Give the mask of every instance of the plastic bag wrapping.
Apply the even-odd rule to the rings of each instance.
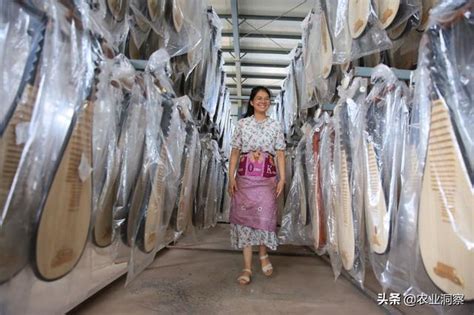
[[[324,184],[322,188],[323,203],[326,215],[326,220],[327,244],[326,249],[330,259],[333,272],[336,280],[339,277],[342,266],[342,261],[340,256],[338,238],[336,210],[337,190],[337,183],[335,171],[335,122],[334,118],[325,118],[326,124],[321,133],[321,142],[319,150],[320,154],[321,172],[321,180]]]
[[[208,178],[207,171],[209,167],[211,159],[208,146],[209,146],[210,136],[200,138],[201,149],[200,156],[199,162],[200,160],[198,177],[197,194],[195,200],[194,210],[193,215],[193,225],[197,228],[204,229],[205,209],[203,205],[206,194],[206,190],[205,190],[208,185]]]
[[[306,141],[305,137],[297,144],[294,171],[294,172],[290,188],[282,215],[281,227],[278,233],[279,244],[306,245],[312,245],[314,241],[312,235],[312,227],[308,220],[308,214],[305,177],[305,161]]]
[[[363,196],[362,192],[364,188],[362,150],[362,130],[364,119],[364,113],[363,104],[367,90],[367,79],[355,78],[343,97],[335,108],[335,127],[336,131],[335,148],[335,171],[337,182],[337,193],[339,197],[336,203],[336,215],[339,251],[341,256],[344,269],[363,287],[365,269],[363,211]]]
[[[196,152],[196,148],[199,141],[199,134],[191,118],[186,124],[186,141],[183,153],[180,185],[179,189],[180,193],[177,202],[176,210],[172,219],[175,223],[174,223],[176,235],[178,236],[187,231],[188,228],[192,226],[193,201],[195,197],[195,192],[196,190],[194,178],[196,164],[194,159],[197,159]]]
[[[197,64],[190,75],[192,85],[189,89],[188,94],[193,101],[202,101],[204,98],[206,85],[200,83],[207,78],[208,65],[210,61],[210,57],[213,52],[212,48],[213,46],[213,36],[215,33],[211,24],[213,16],[213,13],[206,13],[205,17],[203,20],[201,29],[202,31],[202,39],[198,45],[190,52],[191,56],[195,58]]]
[[[154,1],[154,5],[150,6],[150,0],[147,7],[148,11],[146,18],[152,27],[152,31],[159,35],[163,40],[164,46],[172,57],[182,55],[192,51],[198,45],[202,38],[201,33],[202,20],[205,9],[203,1],[195,1],[173,0],[171,1]],[[145,6],[139,2],[137,6]],[[195,60],[189,63],[195,63]]]
[[[306,172],[308,180],[307,181],[307,195],[310,220],[312,227],[313,245],[316,252],[320,255],[324,254],[326,251],[326,224],[326,212],[323,201],[322,182],[322,170],[320,150],[322,142],[322,132],[329,117],[326,113],[324,116],[317,119],[315,125],[314,125],[306,138]]]
[[[296,81],[294,68],[295,66],[293,60],[290,65],[290,70],[283,84],[283,88],[284,92],[283,96],[284,112],[284,132],[288,139],[290,138],[292,133],[292,128],[295,124],[298,112],[298,99],[296,87]]]
[[[401,25],[411,18],[412,16],[417,15],[416,19],[420,21],[419,13],[421,4],[421,0],[401,0],[397,11],[396,15],[393,20],[388,26],[390,29],[395,28]],[[379,15],[379,19],[384,17]]]
[[[222,207],[221,212],[218,218],[219,222],[229,222],[230,218],[231,197],[230,196],[228,192],[229,175],[228,166],[228,162],[225,162],[223,165],[224,179],[225,177],[223,188],[223,194]]]
[[[30,51],[31,46],[34,45],[31,37],[28,33],[30,25],[30,16],[21,9],[17,4],[10,1],[2,0],[0,4],[1,11],[0,20],[0,97],[4,103],[0,108],[0,134],[2,134],[15,106],[15,99],[22,96],[21,85],[26,68],[29,55],[34,55]]]
[[[164,247],[168,243],[165,239],[174,204],[166,204],[167,200],[172,202],[173,192],[176,197],[176,186],[174,182],[178,179],[176,165],[169,158],[177,149],[175,144],[176,138],[176,131],[181,129],[178,110],[176,105],[169,94],[162,94],[157,88],[154,76],[147,71],[144,76],[147,99],[144,103],[146,117],[145,122],[145,141],[142,166],[136,182],[130,204],[130,208],[128,216],[128,231],[127,235],[131,235],[130,244],[131,248],[126,285],[127,285],[152,262],[157,251]],[[166,182],[170,183],[170,188],[165,187]]]
[[[290,147],[285,150],[285,171],[286,179],[284,191],[285,201],[286,203],[286,199],[289,193],[292,182],[294,172],[294,168],[296,155],[296,148],[294,147]]]
[[[129,226],[130,215],[129,215],[131,199],[139,177],[143,163],[145,143],[145,130],[146,122],[145,101],[142,88],[136,81],[132,86],[128,102],[125,106],[125,112],[123,115],[118,143],[118,151],[120,163],[119,174],[117,180],[117,193],[115,202],[113,208],[113,216],[114,228],[117,234],[120,235],[126,245],[130,245],[132,237]],[[128,257],[128,253],[124,253],[116,248],[117,260],[123,259],[122,254]]]
[[[102,37],[118,51],[120,46],[125,42],[129,29],[129,24],[127,23],[128,17],[129,0],[120,1],[92,0],[90,3],[89,8],[84,7],[83,16],[90,16],[90,27],[92,31]],[[109,7],[109,4],[115,4],[114,8]]]
[[[41,62],[34,85],[37,90],[37,96],[34,100],[32,118],[29,127],[29,137],[20,158],[13,182],[0,221],[0,251],[3,257],[1,269],[0,282],[8,280],[25,266],[29,257],[31,242],[34,236],[33,231],[37,232],[35,224],[42,224],[46,219],[40,217],[55,175],[76,120],[83,108],[83,103],[91,85],[92,75],[92,59],[90,53],[90,40],[88,36],[78,31],[75,27],[64,20],[57,13],[54,3],[48,2],[48,14],[50,18],[50,27],[46,33]],[[57,221],[52,220],[52,229],[59,227]],[[52,242],[58,240],[53,238]]]
[[[295,56],[293,62],[294,67],[290,68],[294,71],[295,87],[295,91],[296,93],[298,113],[302,110],[308,108],[307,101],[307,94],[305,80],[303,53],[302,49],[298,48],[294,50]]]
[[[4,207],[16,173],[18,164],[25,144],[30,136],[30,125],[39,83],[35,75],[41,53],[43,47],[46,24],[45,16],[27,15],[15,3],[2,1],[0,5],[2,9],[0,39],[3,43],[0,49],[0,62],[3,66],[0,72],[0,95],[5,101],[0,110],[0,155],[2,156],[0,164],[0,176],[2,180],[0,187],[0,226],[2,221],[1,213],[5,211]],[[13,51],[8,51],[6,47],[13,47]],[[30,32],[31,38],[27,33],[23,34],[21,32]],[[17,45],[10,42],[18,40]],[[23,48],[27,51],[16,51]]]
[[[121,115],[125,109],[128,82],[127,72],[116,69],[122,67],[128,70],[129,63],[124,59],[122,54],[112,59],[105,59],[99,65],[99,73],[97,77],[94,106],[93,129],[93,165],[94,169],[93,178],[93,202],[94,216],[92,233],[94,243],[98,248],[108,247],[114,241],[113,216],[113,207],[117,194],[117,179],[119,172],[120,159],[118,143],[120,132]],[[96,250],[100,254],[109,254],[109,250]],[[98,258],[99,263],[105,261]]]
[[[396,75],[386,65],[379,65],[374,70],[371,77],[372,88],[365,102],[366,111],[363,146],[365,187],[364,194],[366,233],[369,246],[369,256],[373,272],[385,291],[389,286],[388,279],[383,275],[388,263],[389,244],[393,241],[393,228],[398,210],[399,182],[405,127],[408,111],[407,105],[410,97],[408,87],[402,82],[397,80]]]
[[[409,292],[429,294],[436,293],[463,294],[466,301],[472,299],[473,280],[471,270],[473,253],[472,240],[472,225],[468,225],[468,217],[472,211],[472,193],[472,166],[469,159],[472,152],[472,116],[472,72],[465,72],[472,67],[473,59],[470,45],[466,44],[473,39],[472,14],[472,1],[445,1],[432,10],[429,27],[421,41],[417,82],[402,173],[402,187],[396,233],[398,240],[391,251],[389,268],[387,272],[391,277],[391,287],[400,292]],[[467,304],[466,309],[456,307],[457,312],[472,309],[472,305]],[[455,182],[455,189],[447,182],[451,177]],[[396,256],[405,250],[405,259]],[[443,306],[438,306],[441,312],[448,312]],[[443,145],[444,149],[439,148],[440,141]],[[436,157],[436,151],[441,152]]]
[[[147,64],[145,68],[145,71],[152,74],[159,89],[164,93],[168,93],[175,94],[172,81],[170,79],[171,71],[170,56],[165,49],[159,49],[151,55]]]
[[[151,31],[156,32],[156,30],[152,28],[150,22],[148,18],[148,10],[146,1],[133,0],[129,0],[129,10],[128,21],[130,32],[129,31],[129,56],[134,59],[142,56],[134,56],[133,54],[132,47],[136,48],[138,53],[140,49],[149,36]],[[164,38],[164,31],[159,33]],[[134,43],[130,43],[131,39]]]
[[[423,34],[415,29],[411,29],[407,34],[407,35],[397,40],[393,40],[393,48],[387,51],[388,57],[388,62],[390,65],[392,67],[400,69],[413,69],[416,65],[418,58],[418,50],[420,41]]]
[[[361,35],[354,40],[351,35],[349,23],[349,0],[338,0],[336,1],[327,1],[323,2],[323,7],[325,7],[327,12],[328,24],[333,46],[333,64],[343,64],[362,57],[368,55],[391,48],[391,42],[386,33],[382,28],[371,3],[370,6],[367,25]]]
[[[329,60],[321,60],[323,49],[328,49],[332,45],[330,41],[329,34],[324,38],[322,29],[327,29],[327,20],[323,11],[318,3],[310,14],[306,18],[303,22],[303,51],[304,67],[305,97],[301,105],[301,109],[306,109],[314,106],[317,104],[328,103],[332,100],[336,88],[337,78],[334,71],[331,71],[332,65],[332,55]]]
[[[222,161],[220,160],[217,165],[217,173],[216,194],[216,211],[215,222],[217,225],[217,222],[222,215],[222,204],[224,193],[225,175]]]
[[[188,223],[181,220],[186,219],[187,215],[182,212],[183,208],[179,214],[180,219],[178,222],[178,213],[176,212],[181,193],[182,181],[186,166],[186,158],[185,153],[188,134],[192,137],[193,127],[193,123],[190,111],[191,103],[190,99],[186,96],[174,100],[173,120],[172,121],[168,144],[169,148],[169,162],[173,164],[170,169],[174,170],[170,178],[167,182],[165,203],[166,207],[166,213],[170,213],[166,217],[170,230],[176,232],[172,239],[176,240],[183,232],[182,227]],[[179,223],[180,228],[177,227]]]
[[[222,23],[216,13],[213,10],[212,13],[208,13],[208,17],[210,25],[211,36],[209,50],[209,54],[203,56],[208,56],[209,60],[205,63],[207,67],[206,72],[206,76],[200,78],[201,82],[205,77],[205,82],[203,100],[202,106],[210,115],[211,119],[213,118],[215,111],[220,85],[219,86],[221,72],[223,59],[219,50],[220,46],[220,39],[222,27]]]
[[[197,204],[193,218],[193,222],[195,227],[207,229],[214,225],[217,219],[217,196],[216,192],[217,174],[217,165],[219,156],[217,143],[215,140],[211,140],[210,135],[201,139],[201,145],[202,149],[198,191]]]
[[[204,228],[208,229],[209,228],[213,227],[217,224],[218,208],[218,195],[220,192],[218,189],[218,182],[220,167],[221,160],[220,155],[218,149],[218,145],[215,140],[211,140],[210,144],[211,162],[208,169],[209,178],[207,187],[205,188],[207,191],[206,197],[204,205],[205,209],[205,224]]]

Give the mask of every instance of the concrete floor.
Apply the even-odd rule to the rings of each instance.
[[[71,314],[295,314],[385,314],[386,312],[343,277],[334,282],[331,266],[302,247],[282,246],[270,258],[276,270],[271,278],[266,278],[260,271],[257,253],[254,255],[252,284],[241,286],[236,282],[242,263],[241,253],[229,250],[228,226],[221,225],[203,235],[195,235],[181,240],[174,248],[166,249],[160,252],[151,266],[137,277],[128,287],[124,287],[125,277],[119,279],[72,311]]]

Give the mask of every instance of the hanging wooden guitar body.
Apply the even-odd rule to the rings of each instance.
[[[377,7],[377,14],[382,25],[382,28],[385,29],[392,23],[396,16],[400,5],[400,0],[378,0],[376,1]]]
[[[93,231],[93,240],[96,246],[101,247],[106,247],[112,244],[113,240],[113,208],[117,195],[117,182],[119,161],[118,156],[118,138],[120,130],[118,124],[114,118],[110,116],[109,121],[104,122],[104,112],[93,113],[95,114],[93,125],[94,133],[97,128],[97,135],[92,138],[99,137],[94,142],[95,149],[94,153],[100,156],[97,159],[94,155],[94,180],[98,181],[92,185],[98,186],[97,204],[95,211],[95,219]],[[113,107],[113,112],[122,106],[124,101],[124,97],[122,93],[122,85],[117,81],[110,81],[109,73],[104,77],[99,77],[106,82],[98,84],[98,97],[102,98],[97,102],[106,102],[111,103],[111,106],[105,110],[105,112]],[[111,94],[102,94],[100,88],[106,89],[113,95],[120,95],[120,97],[112,99],[104,97]],[[111,138],[110,128],[113,130]],[[104,136],[101,133],[108,132]],[[110,124],[117,124],[116,127]],[[98,146],[101,150],[97,151]],[[107,131],[102,130],[107,128]]]
[[[431,121],[427,155],[422,187],[418,219],[419,242],[421,255],[424,266],[432,281],[443,291],[450,294],[463,294],[466,300],[474,300],[474,276],[472,270],[474,263],[474,249],[472,245],[474,241],[474,190],[471,182],[458,145],[447,106],[442,99],[432,102]]]
[[[89,173],[86,178],[81,179],[79,171],[82,162],[91,163],[92,159],[91,148],[92,121],[93,107],[91,102],[86,107],[75,125],[49,192],[43,209],[40,215],[36,233],[35,250],[35,260],[34,269],[39,277],[47,281],[52,281],[62,277],[71,271],[80,259],[87,241],[92,211],[92,178]]]
[[[368,160],[366,162],[368,166],[366,173],[366,183],[367,187],[365,190],[365,219],[369,242],[371,250],[378,254],[382,254],[387,250],[388,245],[390,226],[390,217],[387,211],[386,202],[381,180],[381,176],[377,162],[376,154],[374,149],[374,145],[369,139],[366,144],[367,156]]]
[[[154,22],[161,16],[163,16],[165,9],[165,4],[166,0],[147,0],[147,4],[148,12],[152,22]]]
[[[107,7],[110,13],[117,22],[120,22],[124,20],[126,13],[128,9],[128,0],[108,0],[106,1]]]
[[[157,166],[150,170],[151,175],[143,179],[144,191],[143,198],[137,198],[138,202],[141,202],[140,216],[138,219],[138,230],[136,239],[139,249],[148,254],[156,248],[160,234],[163,224],[167,224],[164,219],[165,214],[164,207],[166,171],[168,156],[166,140],[169,135],[172,115],[174,105],[170,95],[163,95],[162,105],[163,109],[161,118],[160,127],[163,134],[163,141],[160,147],[160,153]]]
[[[349,180],[350,180],[346,153],[341,144],[340,155],[340,166],[339,164],[340,175],[339,179],[340,183],[340,205],[335,212],[340,214],[337,217],[339,249],[344,267],[347,270],[351,270],[353,266],[355,257],[355,242],[354,225],[352,207],[352,195]]]
[[[193,123],[191,122],[187,122],[185,130],[187,135],[186,138],[185,148],[183,152],[182,169],[182,173],[179,190],[180,190],[177,209],[175,216],[175,230],[178,232],[182,232],[186,230],[189,220],[189,216],[192,211],[191,207],[192,203],[191,195],[192,197],[192,175],[193,177],[192,167],[194,162],[191,158],[193,155],[195,137]]]
[[[322,249],[326,244],[326,217],[323,200],[322,183],[322,178],[320,157],[319,152],[320,148],[321,134],[319,130],[315,130],[317,131],[313,134],[312,145],[314,161],[314,194],[315,198],[314,202],[316,203],[313,208],[317,211],[312,214],[312,221],[314,237],[315,242],[314,245],[316,249]]]
[[[359,38],[363,33],[367,26],[371,8],[370,0],[350,0],[348,8],[348,17],[350,33],[352,38],[355,39]]]
[[[422,32],[427,28],[429,20],[429,13],[430,11],[435,5],[438,1],[436,0],[422,0],[421,23],[417,29],[417,30]]]
[[[45,16],[30,15],[29,29],[32,34],[29,53],[18,89],[12,104],[1,105],[9,108],[1,118],[0,129],[0,220],[4,222],[0,226],[0,284],[7,281],[19,272],[27,262],[28,245],[21,241],[15,242],[11,241],[17,236],[19,230],[23,230],[29,223],[17,209],[11,208],[6,204],[17,172],[24,147],[24,143],[17,143],[27,140],[17,138],[17,128],[21,127],[23,132],[27,132],[27,125],[31,120],[37,94],[37,72],[43,47],[47,20]]]
[[[323,79],[326,79],[331,75],[333,56],[333,47],[329,32],[326,16],[324,12],[325,11],[321,11],[321,59],[320,61],[322,65],[322,75]]]

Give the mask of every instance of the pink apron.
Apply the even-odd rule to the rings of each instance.
[[[254,152],[250,152],[241,156],[236,181],[238,188],[232,200],[230,215],[230,222],[236,224],[272,232],[276,231],[277,212],[276,191],[276,168],[275,161],[272,155],[267,153]]]

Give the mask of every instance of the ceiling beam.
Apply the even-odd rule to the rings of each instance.
[[[240,19],[257,20],[273,20],[284,21],[297,22],[301,22],[303,21],[305,17],[285,16],[281,16],[261,15],[244,15],[242,14],[238,16]],[[230,19],[231,15],[230,14],[218,13],[219,17],[222,19]]]
[[[258,67],[277,68],[286,68],[290,65],[287,63],[267,63],[253,62],[249,62],[241,61],[240,65],[242,66],[240,67]],[[227,60],[224,65],[225,66],[234,66],[235,64],[235,62],[231,61],[227,62]]]
[[[231,13],[233,33],[233,47],[232,51],[234,52],[235,67],[235,71],[237,84],[237,95],[240,96],[242,95],[242,89],[241,85],[242,83],[240,61],[241,52],[240,49],[239,26],[239,20],[238,7],[237,0],[231,0]],[[241,114],[242,104],[241,100],[239,100],[239,115]]]
[[[286,55],[290,53],[292,49],[290,48],[240,48],[240,51],[246,53],[267,54],[282,54]],[[234,53],[235,44],[234,43],[234,47],[222,47],[221,51],[228,53]]]
[[[269,74],[261,73],[263,74],[257,73],[240,73],[241,77],[251,79],[262,79],[277,80],[281,80],[285,79],[287,75],[285,74],[277,75],[273,74]],[[227,75],[227,77],[232,78],[237,77],[237,74],[235,73],[226,73]]]
[[[264,86],[271,90],[281,90],[281,85],[266,85]],[[242,84],[241,87],[243,89],[251,89],[257,86],[259,85],[252,84],[254,85],[248,84]],[[236,84],[227,84],[225,85],[229,88],[236,88]]]
[[[245,38],[243,37],[252,38],[262,38],[260,39],[267,38],[282,39],[297,40],[301,40],[302,36],[301,33],[286,33],[288,34],[282,33],[268,32],[264,32],[258,31],[260,32],[240,32],[240,37]],[[233,32],[222,32],[222,36],[225,37],[231,37],[233,36]]]

